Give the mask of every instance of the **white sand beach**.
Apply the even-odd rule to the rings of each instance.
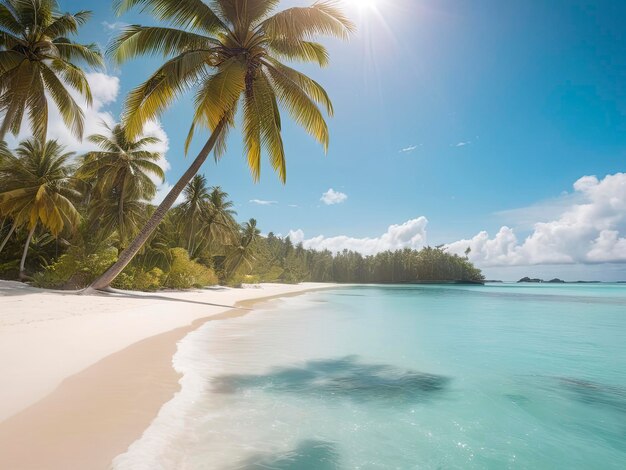
[[[180,339],[204,321],[246,313],[240,302],[290,295],[331,286],[327,284],[305,283],[297,285],[266,284],[238,289],[218,287],[192,291],[147,293],[125,292],[114,294],[81,296],[74,293],[41,290],[16,282],[0,281],[0,372],[3,384],[0,388],[0,468],[108,468],[110,460],[141,435],[162,404],[176,392],[178,376],[171,366],[171,358]],[[240,310],[232,310],[238,302]]]

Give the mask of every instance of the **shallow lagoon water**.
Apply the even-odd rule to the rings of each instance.
[[[118,469],[359,469],[555,469],[623,469],[626,464],[626,284],[542,285],[493,284],[484,286],[370,286],[333,289],[275,301],[245,317],[207,323],[182,341],[173,364],[183,375],[181,392],[161,410],[160,414],[141,439],[114,462]]]

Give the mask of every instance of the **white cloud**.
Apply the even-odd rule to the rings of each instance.
[[[570,207],[575,204],[583,202],[584,198],[582,194],[578,192],[570,193],[564,192],[558,197],[545,200],[525,207],[499,211],[494,214],[500,218],[506,225],[512,225],[517,229],[532,230],[537,222],[548,222],[557,218]]]
[[[459,142],[454,146],[457,147],[463,147],[471,144],[471,141],[466,141],[464,142]]]
[[[400,151],[400,153],[409,153],[413,151],[419,147],[416,145],[412,145],[405,148],[402,148]]]
[[[468,246],[472,249],[469,258],[480,266],[513,266],[518,265],[626,262],[626,182],[626,173],[618,173],[599,180],[596,176],[584,176],[574,183],[573,187],[575,192],[571,198],[572,203],[564,208],[559,215],[550,221],[535,223],[531,234],[522,241],[518,240],[513,229],[505,226],[492,238],[484,231],[470,239],[462,240],[447,245],[449,251],[461,254]]]
[[[291,230],[287,235],[295,245],[302,241],[304,248],[318,250],[329,250],[333,252],[339,252],[345,249],[356,251],[365,255],[370,255],[389,250],[396,250],[406,248],[418,249],[424,246],[426,242],[426,226],[428,222],[424,216],[408,221],[402,224],[389,226],[386,232],[375,238],[356,238],[345,236],[326,237],[322,235],[306,240],[303,230]]]
[[[339,192],[331,188],[324,193],[320,199],[324,204],[329,205],[339,204],[345,202],[348,197],[345,193]]]
[[[253,200],[249,200],[249,203],[265,206],[272,205],[277,205],[278,203],[278,201],[265,200],[255,199],[251,199]]]
[[[103,25],[106,30],[113,31],[119,31],[128,26],[128,23],[120,22],[115,22],[111,23],[106,21],[102,21],[101,24]]]

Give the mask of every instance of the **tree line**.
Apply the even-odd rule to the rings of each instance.
[[[156,163],[161,155],[146,148],[159,142],[153,137],[145,137],[133,142],[127,140],[119,127],[114,127],[109,136],[95,135],[88,137],[101,149],[74,158],[55,140],[42,145],[35,139],[25,140],[12,153],[4,146],[0,158],[0,184],[15,196],[3,200],[0,209],[10,215],[0,220],[0,277],[30,279],[42,287],[77,289],[86,287],[110,267],[156,208],[146,200],[156,195],[156,181],[163,178],[162,170]],[[446,253],[442,248],[406,249],[369,256],[346,250],[336,254],[308,249],[271,233],[263,237],[254,218],[239,225],[229,195],[219,186],[210,187],[204,175],[196,175],[184,189],[182,202],[170,211],[140,252],[114,282],[113,286],[132,289],[186,288],[218,283],[234,284],[270,281],[292,283],[304,281],[369,283],[427,281],[431,280],[480,281],[483,275],[467,259]]]

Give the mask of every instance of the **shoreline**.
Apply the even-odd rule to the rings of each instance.
[[[178,342],[208,321],[228,319],[244,315],[259,305],[274,299],[297,295],[316,290],[335,288],[336,284],[318,284],[309,283],[300,285],[266,285],[257,289],[250,288],[194,293],[181,302],[196,302],[205,306],[193,305],[193,310],[210,311],[186,323],[156,334],[151,334],[104,356],[79,371],[64,377],[52,391],[0,422],[0,467],[15,469],[108,469],[116,456],[126,451],[129,446],[140,437],[157,415],[161,407],[178,392],[180,375],[172,367],[172,358],[177,350]],[[221,298],[225,301],[232,299],[233,290],[239,299],[233,305],[215,304],[210,307],[196,299],[213,300]],[[45,291],[38,293],[46,295],[59,295],[67,299],[68,294]],[[161,307],[170,307],[165,299],[157,299]],[[148,293],[141,301],[154,300]],[[29,328],[38,328],[34,320]],[[129,309],[121,308],[126,316]],[[81,297],[93,301],[94,297]],[[163,295],[181,294],[168,292]],[[128,307],[122,301],[120,307]],[[7,297],[0,297],[1,302]]]

